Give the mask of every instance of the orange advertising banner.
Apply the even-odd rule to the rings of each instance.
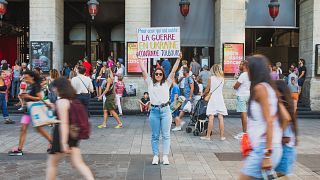
[[[229,74],[233,74],[238,72],[239,70],[239,68],[240,62],[244,60],[244,44],[238,43],[225,43],[223,46],[223,55],[224,69],[224,73]]]
[[[138,44],[135,42],[128,42],[127,45],[127,59],[128,73],[140,73],[141,71],[139,64],[139,61],[143,61],[145,67],[147,70],[148,64],[148,59],[146,58],[138,58],[137,56],[138,48]]]

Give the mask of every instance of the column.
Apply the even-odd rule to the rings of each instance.
[[[52,62],[53,68],[60,70],[62,69],[63,63],[64,39],[64,0],[30,0],[30,41],[53,41],[53,57]]]
[[[300,58],[302,58],[306,60],[307,75],[307,79],[304,85],[302,96],[302,102],[307,105],[310,104],[311,109],[314,111],[320,111],[320,79],[317,77],[315,77],[315,45],[320,43],[320,0],[305,0],[300,3],[300,20],[299,43],[299,54]]]
[[[222,63],[222,55],[223,51],[222,47],[224,43],[245,43],[245,0],[215,0],[215,63]]]

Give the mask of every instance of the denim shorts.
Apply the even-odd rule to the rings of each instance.
[[[249,99],[249,96],[237,96],[236,109],[237,112],[247,112],[248,107],[247,109],[247,107]]]
[[[296,151],[294,147],[290,147],[286,145],[283,145],[283,152],[281,160],[279,164],[276,168],[275,171],[278,172],[283,173],[281,174],[287,175],[291,173],[293,168],[294,163],[296,160]]]
[[[261,143],[258,147],[254,147],[253,149],[248,156],[244,161],[244,165],[241,171],[244,175],[260,179],[262,178],[262,168],[261,168],[264,155],[265,143]],[[272,147],[273,152],[271,157],[273,168],[277,167],[281,159],[282,153],[282,145],[280,144],[278,145],[273,145],[273,149]]]

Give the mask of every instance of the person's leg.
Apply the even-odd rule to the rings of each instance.
[[[142,114],[143,110],[143,106],[140,102],[139,104],[140,108],[140,111]]]
[[[163,149],[163,155],[169,155],[170,147],[170,132],[172,121],[171,111],[170,111],[169,107],[163,107],[165,108],[161,108],[161,129],[162,133]]]
[[[15,96],[16,80],[16,78],[13,78],[12,82],[11,91],[11,97],[14,98]]]
[[[103,114],[104,112],[103,117],[103,122],[101,126],[104,127],[108,126],[107,125],[108,115],[108,111],[107,110],[103,110]]]
[[[7,102],[5,98],[5,97],[6,96],[1,94],[1,98],[0,99],[1,99],[1,103],[3,116],[5,120],[9,120],[9,115],[7,107]]]
[[[83,160],[80,149],[75,147],[72,147],[71,150],[71,161],[73,165],[81,174],[87,180],[94,180],[94,177],[91,171],[88,166],[87,166]]]
[[[121,102],[121,95],[116,95],[116,102],[118,109],[120,115],[122,115],[122,111]]]
[[[43,137],[47,139],[49,143],[52,143],[52,138],[50,134],[42,127],[37,127],[36,129],[38,133],[42,135]]]
[[[182,111],[181,110],[178,118],[176,118],[176,126],[180,126],[182,121],[183,116],[184,118],[185,112]]]
[[[241,112],[241,116],[242,126],[243,132],[246,133],[247,131],[247,112]]]
[[[18,96],[20,92],[20,79],[18,79],[16,85],[16,96]]]
[[[158,143],[159,145],[160,128],[160,112],[159,108],[152,108],[150,113],[149,120],[150,118],[150,123],[152,134],[151,141],[153,154],[154,156],[158,156],[159,154]]]
[[[110,114],[112,114],[116,121],[117,121],[118,125],[122,125],[122,123],[118,115],[115,110],[110,110]]]
[[[224,119],[222,114],[218,114],[219,123],[220,135],[221,138],[224,138]]]
[[[22,150],[24,146],[27,133],[28,124],[21,124],[20,134],[19,141],[18,149],[21,150]]]
[[[59,162],[59,161],[63,154],[59,153],[55,154],[52,154],[48,155],[47,163],[46,174],[46,180],[55,180],[56,178],[57,173],[57,169]]]
[[[208,119],[208,126],[207,133],[206,137],[209,138],[210,138],[212,130],[213,130],[213,126],[214,116],[212,115],[210,115]]]

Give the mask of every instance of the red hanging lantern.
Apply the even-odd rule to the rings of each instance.
[[[268,6],[269,8],[269,14],[273,19],[274,22],[276,20],[274,19],[278,16],[279,12],[280,2],[279,4],[278,0],[270,0],[270,2]]]
[[[7,11],[7,4],[8,4],[6,0],[0,0],[0,21],[6,13]]]
[[[187,0],[181,0],[179,3],[180,8],[180,12],[182,15],[182,16],[186,17],[188,15],[190,8],[190,2]]]
[[[98,11],[99,2],[96,0],[91,0],[87,2],[88,6],[88,10],[90,15],[91,15],[92,19],[93,21],[96,15],[97,15]]]

